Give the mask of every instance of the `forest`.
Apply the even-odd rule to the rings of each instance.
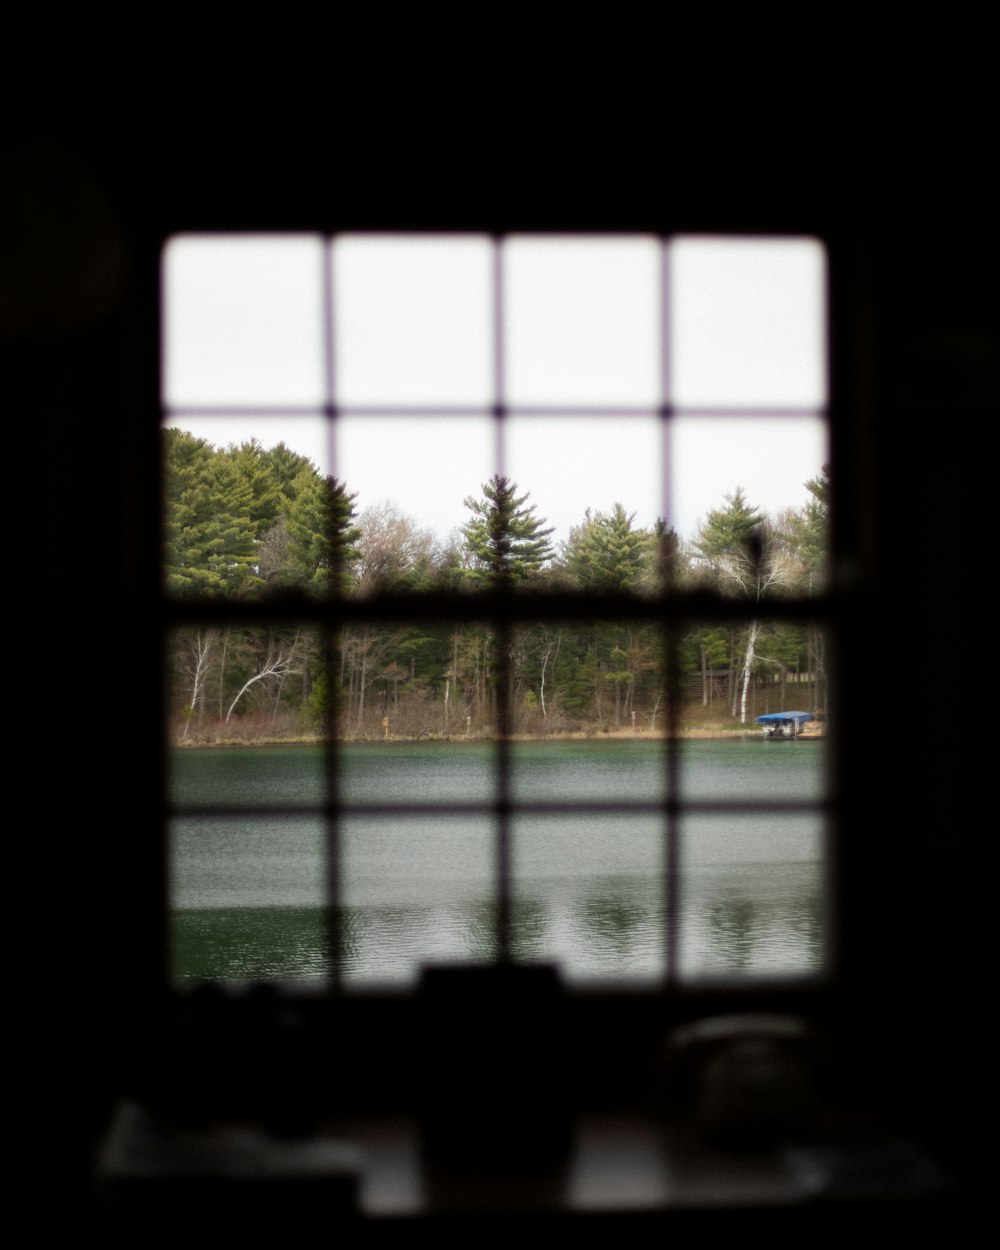
[[[316,740],[332,730],[340,739],[481,738],[497,734],[499,673],[503,672],[505,719],[515,735],[663,734],[666,726],[664,633],[651,602],[667,585],[679,591],[705,588],[748,603],[745,621],[688,626],[673,642],[679,674],[680,725],[694,732],[747,732],[755,714],[788,706],[824,714],[827,683],[822,633],[809,623],[768,618],[767,601],[822,591],[826,574],[830,493],[828,468],[806,483],[807,504],[768,516],[736,484],[704,518],[692,539],[682,541],[665,519],[644,530],[621,501],[606,512],[588,510],[559,544],[523,486],[497,474],[464,499],[468,520],[443,540],[386,501],[363,507],[346,484],[322,475],[311,461],[280,443],[268,450],[257,439],[220,448],[177,428],[164,430],[164,577],[167,596],[188,602],[260,602],[264,621],[268,600],[288,591],[324,599],[366,600],[388,592],[474,594],[485,589],[626,594],[651,600],[650,621],[525,623],[515,626],[501,641],[496,628],[444,620],[342,625],[330,640],[313,624],[291,627],[212,622],[179,626],[172,633],[169,709],[174,740],[180,744]]]

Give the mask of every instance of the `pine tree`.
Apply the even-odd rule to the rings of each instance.
[[[517,495],[517,485],[505,476],[495,475],[482,487],[484,499],[465,498],[464,503],[474,515],[462,528],[466,549],[472,562],[466,577],[481,585],[504,585],[525,581],[540,570],[554,554],[549,538],[555,527],[545,528],[544,518],[535,517],[535,505],[525,506],[530,494]]]
[[[345,593],[353,583],[352,566],[358,557],[357,542],[362,533],[355,523],[355,498],[337,478],[320,476],[315,470],[303,469],[294,481],[295,494],[287,509],[288,567],[290,580],[318,594],[327,593],[335,587]]]
[[[215,451],[208,443],[178,429],[165,430],[166,453],[165,494],[165,565],[168,590],[180,596],[247,595],[261,585],[256,573],[256,544],[252,519],[253,493],[247,478],[225,453]]]
[[[725,507],[710,511],[700,528],[698,538],[694,545],[697,552],[724,579],[736,576],[728,571],[731,565],[752,564],[755,539],[765,520],[763,513],[748,502],[740,486],[733,493],[724,495]]]
[[[803,586],[808,592],[815,592],[822,588],[825,582],[829,541],[830,484],[829,466],[823,466],[821,477],[808,480],[805,485],[811,497],[803,507],[789,518],[788,536],[791,549],[801,562]]]
[[[583,525],[572,529],[569,542],[564,546],[564,565],[574,580],[587,589],[595,591],[621,591],[635,588],[646,569],[651,549],[651,540],[648,531],[633,529],[634,513],[626,513],[622,505],[616,501],[610,514],[587,512]]]
[[[724,496],[726,507],[709,512],[693,547],[709,576],[722,593],[752,600],[756,607],[766,597],[794,580],[794,564],[781,535],[761,511],[748,502],[741,488],[737,487],[733,494]],[[762,623],[756,616],[748,622],[741,648],[743,655],[739,702],[741,724],[746,722],[748,692],[757,660]],[[734,682],[734,711],[736,687]]]

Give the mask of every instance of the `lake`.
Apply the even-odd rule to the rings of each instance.
[[[171,757],[170,798],[177,811],[170,828],[173,973],[177,983],[329,978],[333,966],[325,892],[330,870],[322,813],[326,787],[321,749],[297,746],[177,750]],[[628,808],[664,801],[666,783],[665,744],[648,740],[517,742],[510,756],[513,952],[518,959],[557,962],[568,983],[653,983],[665,974],[665,814]],[[496,952],[495,754],[488,743],[386,743],[348,745],[340,751],[339,798],[349,808],[339,823],[341,978],[348,988],[414,983],[424,962],[493,960]],[[767,743],[754,739],[682,742],[677,796],[686,803],[715,805],[686,812],[680,820],[676,968],[684,980],[723,976],[796,976],[821,970],[825,954],[825,823],[817,805],[825,794],[823,743]],[[614,810],[551,810],[559,805],[620,805]],[[780,804],[806,804],[805,810],[773,810]],[[434,812],[403,810],[406,805],[437,807]]]

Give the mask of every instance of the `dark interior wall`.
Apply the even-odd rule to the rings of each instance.
[[[848,740],[854,827],[845,831],[844,888],[849,907],[840,1021],[860,1081],[947,1147],[969,1176],[986,1174],[974,1132],[985,1099],[993,1099],[992,1057],[984,1038],[993,974],[986,931],[993,900],[992,659],[985,599],[992,581],[994,476],[989,435],[998,410],[996,206],[988,175],[997,162],[988,117],[997,115],[982,31],[870,26],[864,38],[840,24],[785,25],[748,16],[506,19],[503,31],[462,29],[428,15],[392,16],[399,38],[353,20],[339,27],[303,8],[257,17],[254,10],[28,28],[4,49],[0,316],[6,427],[12,431],[8,523],[16,552],[9,717],[17,746],[27,749],[13,779],[31,840],[22,894],[37,918],[38,948],[15,961],[24,967],[29,1067],[50,1160],[82,1179],[88,1133],[60,1135],[53,1147],[51,1125],[98,1123],[133,1056],[122,1054],[143,941],[134,938],[159,923],[135,881],[149,882],[157,866],[147,857],[146,797],[157,792],[155,673],[143,624],[150,618],[154,509],[147,474],[157,435],[148,382],[156,369],[149,247],[162,224],[209,224],[211,205],[335,217],[346,200],[367,221],[413,216],[460,224],[473,212],[585,224],[632,220],[640,203],[676,224],[723,225],[730,213],[777,227],[819,214],[848,246],[843,350],[853,356],[837,415],[860,448],[839,524],[857,556],[857,618],[843,712],[871,724],[866,692],[890,693],[876,731]],[[58,752],[62,782],[32,762]],[[884,645],[873,649],[868,624],[883,622]]]

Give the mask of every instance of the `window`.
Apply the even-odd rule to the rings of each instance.
[[[808,979],[831,968],[829,832],[836,809],[825,717],[834,624],[825,599],[828,438],[825,246],[807,236],[368,234],[176,235],[164,248],[163,424],[165,433],[168,737],[186,748],[210,740],[227,751],[173,750],[168,793],[175,981],[307,979],[349,988],[411,984],[428,961],[554,961],[571,984],[691,985],[715,980]],[[490,565],[489,535],[503,504],[535,554]],[[691,705],[729,741],[690,737]],[[785,711],[811,714],[804,736],[800,717],[757,722]]]

